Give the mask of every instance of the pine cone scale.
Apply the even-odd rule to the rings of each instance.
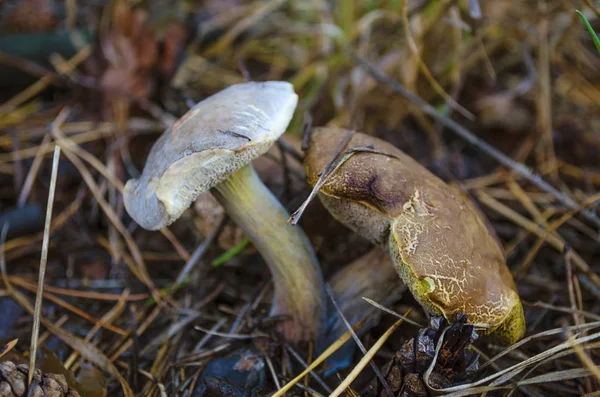
[[[31,387],[31,391],[27,397],[80,397],[79,393],[73,389],[69,387],[64,376],[59,374],[42,374],[40,370],[35,370]],[[27,394],[27,387],[28,365],[23,365],[17,366],[9,360],[0,364],[0,397],[25,397]]]

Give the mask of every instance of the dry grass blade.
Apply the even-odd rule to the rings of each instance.
[[[393,158],[397,158],[395,155],[382,151],[368,147],[357,147],[346,150],[339,154],[338,149],[342,151],[354,134],[355,130],[350,130],[344,138],[334,153],[331,161],[335,161],[335,163],[328,163],[325,167],[319,178],[315,184],[306,200],[302,204],[291,216],[287,222],[293,225],[296,225],[309,203],[311,202],[328,180],[339,168],[355,154],[367,152],[368,153],[374,153]]]
[[[522,302],[526,305],[533,307],[537,307],[551,310],[566,313],[575,313],[592,320],[599,321],[600,319],[600,315],[599,315],[585,311],[579,310],[574,310],[569,308],[557,306],[545,303],[545,302],[538,301],[533,303]]]
[[[39,269],[38,282],[33,318],[32,332],[30,348],[30,353],[29,368],[34,369],[35,365],[41,313],[43,298],[44,281],[46,269],[49,245],[50,231],[56,186],[58,171],[58,166],[60,158],[60,146],[56,146],[54,152],[52,165],[51,178],[47,205],[41,256]],[[32,370],[28,372],[28,385],[30,385],[33,379],[34,371]],[[53,123],[62,123],[64,119],[57,118]]]
[[[100,350],[89,343],[60,328],[44,318],[40,318],[41,323],[52,333],[87,360],[93,363],[110,374],[118,380],[124,391],[125,397],[134,397],[133,392],[123,377],[114,365]],[[5,284],[11,295],[17,303],[33,316],[34,308],[26,297],[14,289],[10,283],[6,273],[6,263],[4,259],[4,255],[0,252],[0,270],[2,273]]]
[[[44,287],[43,296],[46,299],[56,304],[86,320],[96,324],[103,328],[120,335],[125,335],[128,333],[126,331],[118,327],[103,323],[100,319],[73,305],[69,303],[46,291],[47,287]],[[37,288],[31,288],[28,283],[16,283],[14,284],[19,285],[26,289],[36,293],[38,292]],[[11,279],[15,280],[15,277],[11,277]]]
[[[103,317],[102,315],[101,322],[104,324],[109,324],[118,319],[126,308],[126,299],[129,294],[129,290],[125,290],[122,295],[122,299],[117,302],[114,307],[109,310]],[[88,333],[83,340],[89,343],[93,343],[92,339],[100,329],[101,327],[99,323],[96,323]],[[66,359],[64,364],[66,368],[71,368],[75,363],[79,355],[77,352],[73,352],[70,357]],[[73,370],[76,368],[72,368]]]
[[[350,373],[344,380],[330,395],[330,397],[338,397],[347,389],[365,367],[372,359],[387,340],[393,333],[404,321],[403,319],[399,319],[383,334],[371,348],[361,359]],[[410,310],[405,313],[405,316],[409,314]]]
[[[33,162],[27,175],[22,188],[17,202],[18,206],[22,206],[26,203],[28,195],[32,187],[36,176],[42,163],[44,152],[48,149],[50,142],[50,135],[45,135],[40,146],[38,151],[35,156]]]
[[[537,384],[545,384],[550,382],[554,382],[579,378],[589,376],[590,372],[584,368],[573,369],[553,372],[541,375],[525,380],[517,382],[514,386],[521,386]],[[481,387],[476,387],[461,391],[445,394],[446,397],[457,397],[470,396],[475,394],[486,393],[497,390],[512,388],[509,386],[483,386]]]
[[[80,298],[86,299],[110,301],[120,301],[124,297],[122,295],[118,294],[73,290],[75,289],[67,289],[50,286],[45,286],[45,290],[54,294]],[[35,285],[20,277],[16,276],[10,276],[10,281],[14,284],[27,289],[35,291]],[[124,298],[126,301],[142,301],[147,299],[150,295],[146,293],[140,294],[131,294]]]
[[[301,373],[289,382],[284,386],[277,392],[270,397],[281,397],[288,391],[297,383],[299,382],[307,375],[316,368],[348,341],[352,337],[349,331],[344,334],[330,346],[318,357]],[[355,330],[359,329],[364,323],[366,319],[362,318],[357,324],[352,327]]]
[[[223,219],[219,224],[202,242],[196,249],[189,258],[177,277],[174,283],[175,289],[182,284],[188,276],[191,271],[202,258],[208,249],[212,244],[221,232],[227,222],[227,219]]]
[[[46,75],[30,86],[4,103],[0,105],[0,116],[11,112],[11,110],[30,99],[39,93],[52,83],[53,76],[49,75]],[[67,66],[64,71],[67,74],[71,73],[80,63],[90,56],[91,52],[91,46],[86,46],[77,53],[67,62]]]

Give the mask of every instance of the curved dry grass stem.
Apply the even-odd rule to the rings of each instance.
[[[433,371],[447,329],[445,329],[436,346],[436,353],[432,362],[424,376],[424,380],[428,388],[438,393],[453,393],[451,395],[456,397],[469,395],[483,391],[493,390],[514,377],[530,366],[555,360],[562,356],[575,353],[573,344],[582,345],[600,339],[600,332],[566,341],[509,367],[471,383],[440,389],[433,388],[428,382],[429,376]],[[504,350],[479,368],[480,371],[501,357],[534,339],[574,331],[582,331],[600,327],[600,321],[583,325],[563,328],[558,328],[536,334],[526,338]],[[590,370],[581,368],[574,372],[561,373],[561,371],[522,381],[515,384],[519,385],[538,383],[542,380],[545,382],[587,376],[591,374]],[[491,381],[490,386],[479,387]],[[504,386],[501,388],[511,388],[514,386]]]

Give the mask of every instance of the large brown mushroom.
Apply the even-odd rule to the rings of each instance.
[[[290,83],[282,82],[252,82],[232,86],[200,102],[182,117],[158,139],[151,150],[140,178],[129,180],[125,186],[124,197],[125,207],[134,220],[146,229],[157,230],[175,221],[196,198],[209,190],[223,206],[232,220],[242,228],[267,263],[272,275],[275,289],[271,313],[275,315],[286,314],[292,319],[281,324],[282,337],[290,341],[314,340],[320,338],[325,316],[323,281],[316,257],[306,236],[300,228],[287,224],[288,213],[257,176],[251,164],[252,160],[262,155],[285,131],[293,114],[298,99]]]
[[[523,309],[513,280],[500,247],[477,208],[463,193],[445,183],[403,152],[385,141],[357,132],[347,144],[345,154],[337,157],[345,159],[328,178],[319,193],[319,198],[336,219],[374,243],[388,250],[399,274],[417,300],[431,314],[442,315],[452,323],[458,313],[467,314],[469,323],[485,326],[482,333],[491,335],[497,343],[512,344],[523,336],[525,329]],[[332,128],[317,128],[311,134],[305,160],[308,181],[313,186],[347,134],[347,130]]]

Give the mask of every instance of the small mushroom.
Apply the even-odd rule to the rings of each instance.
[[[467,315],[469,323],[488,325],[481,333],[490,334],[496,343],[511,344],[523,337],[525,329],[523,309],[513,280],[500,247],[477,208],[462,192],[446,184],[406,154],[387,142],[361,133],[356,133],[346,146],[345,159],[328,178],[319,192],[319,198],[336,219],[374,243],[388,250],[399,274],[419,303],[431,314],[442,315],[451,322],[461,313]],[[308,182],[314,185],[339,144],[347,134],[347,130],[332,128],[316,128],[311,135],[305,160]]]
[[[318,262],[309,241],[301,229],[287,224],[288,213],[257,176],[250,162],[265,153],[287,128],[297,103],[297,97],[290,83],[282,82],[251,82],[232,86],[198,103],[160,137],[151,150],[140,178],[129,180],[125,186],[124,197],[125,207],[134,220],[146,229],[155,230],[165,227],[176,220],[196,198],[209,190],[223,206],[233,221],[242,228],[269,266],[274,282],[275,288],[271,315],[287,315],[292,319],[281,323],[280,330],[283,337],[290,341],[316,340],[320,336],[325,316],[323,284]]]
[[[398,301],[406,287],[401,281],[387,252],[379,248],[375,248],[339,270],[330,278],[329,283],[341,312],[352,326],[363,318],[367,320],[357,332],[359,336],[378,324],[382,311],[361,298],[365,297],[386,306]],[[325,345],[329,346],[348,330],[333,304],[328,304],[328,322],[326,332]],[[349,340],[328,359],[328,364],[334,367],[327,372],[334,373],[352,364],[352,356],[356,346],[356,342]]]

